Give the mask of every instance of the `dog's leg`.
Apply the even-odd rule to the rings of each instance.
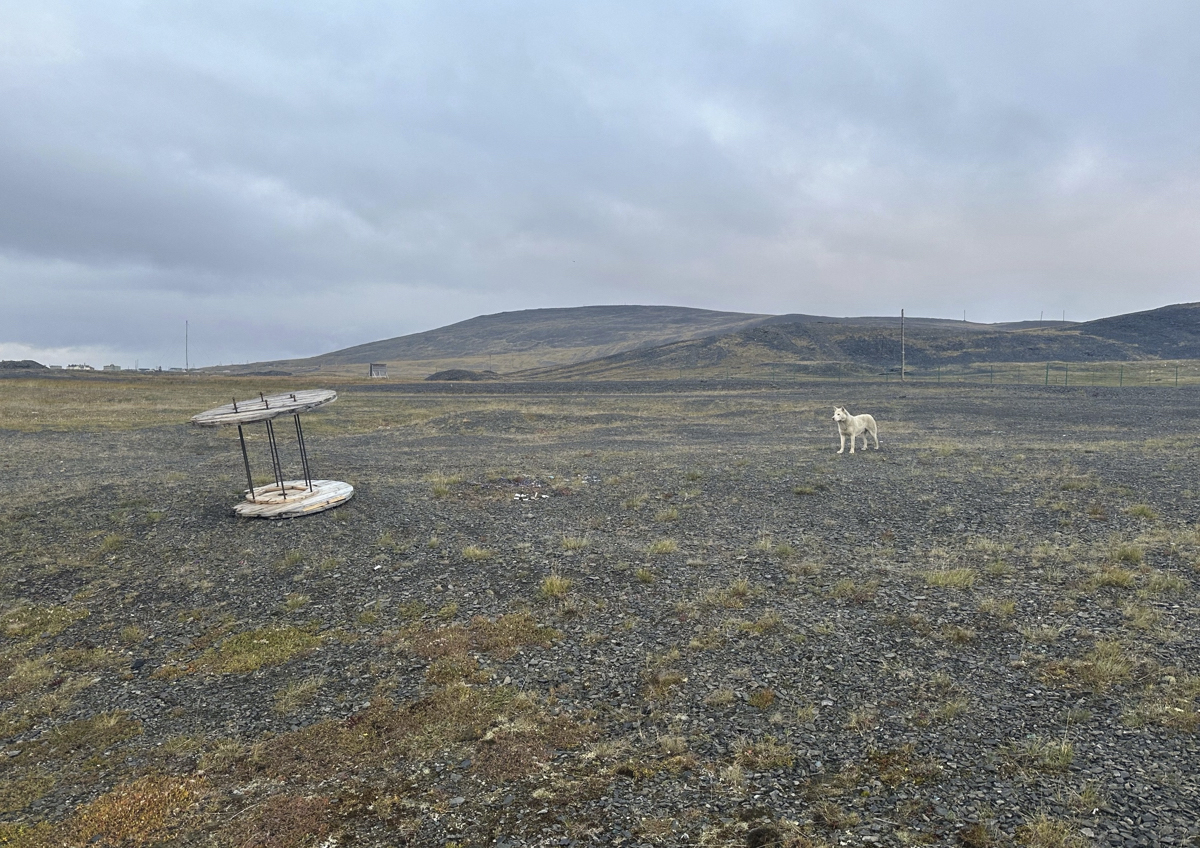
[[[874,438],[875,449],[878,450],[879,448],[879,443],[876,428],[872,428],[871,433],[873,440]],[[864,450],[866,447],[866,440],[864,434]]]
[[[850,454],[854,455],[855,451],[855,444],[857,440],[857,436],[852,432],[850,438]]]
[[[843,454],[845,447],[845,434],[839,431],[840,445],[839,449],[836,454]],[[852,452],[853,450],[853,444],[852,446]]]

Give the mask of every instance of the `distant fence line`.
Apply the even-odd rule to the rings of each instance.
[[[924,384],[957,383],[1083,387],[1092,386],[1128,387],[1147,386],[1170,388],[1200,384],[1200,361],[1188,360],[1179,362],[1077,363],[1058,362],[985,364],[981,363],[953,366],[905,367],[905,382]],[[856,382],[901,382],[899,366],[875,373],[830,373],[834,370],[786,363],[761,365],[750,375],[741,370],[713,368],[678,368],[678,379],[711,378],[775,380],[836,380]]]
[[[1149,362],[1088,364],[1082,363],[1049,362],[1038,363],[991,365],[980,364],[953,368],[941,367],[927,368],[917,371],[906,369],[906,380],[916,382],[963,382],[1020,385],[1066,386],[1102,386],[1123,387],[1144,386],[1175,387],[1200,383],[1200,363]],[[900,380],[898,369],[896,373],[885,373],[885,381]]]

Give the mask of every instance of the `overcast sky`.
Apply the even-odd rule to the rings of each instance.
[[[735,311],[843,315],[907,314],[991,321],[1061,317],[1082,320],[1200,298],[1200,3],[1182,2],[914,2],[910,0],[803,2],[389,2],[367,3],[0,0],[0,357],[166,367],[184,365],[184,321],[190,329],[190,365],[306,356],[504,310],[616,303],[669,304]]]

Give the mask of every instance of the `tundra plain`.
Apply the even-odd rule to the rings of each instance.
[[[354,500],[324,514],[286,521],[239,521],[231,511],[246,484],[235,432],[189,428],[189,415],[243,396],[311,385],[302,379],[107,377],[0,379],[0,845],[469,846],[1196,845],[1200,804],[1200,389],[838,383],[326,383],[340,398],[303,418],[314,474],[354,484]],[[881,449],[836,456],[835,404],[876,416]],[[248,427],[252,464],[268,471],[262,433]],[[298,469],[293,442],[282,436],[284,466]]]

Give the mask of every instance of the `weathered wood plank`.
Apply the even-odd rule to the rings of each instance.
[[[326,510],[344,503],[352,497],[354,490],[352,486],[341,481],[323,480],[313,480],[310,492],[304,480],[291,480],[284,483],[287,498],[282,498],[277,484],[255,488],[256,503],[248,499],[235,506],[235,512],[241,517],[274,518],[286,518],[303,516]]]
[[[199,413],[190,419],[192,424],[199,426],[218,426],[243,424],[271,420],[278,417],[307,411],[336,400],[337,392],[325,389],[310,389],[259,397],[234,402]]]

